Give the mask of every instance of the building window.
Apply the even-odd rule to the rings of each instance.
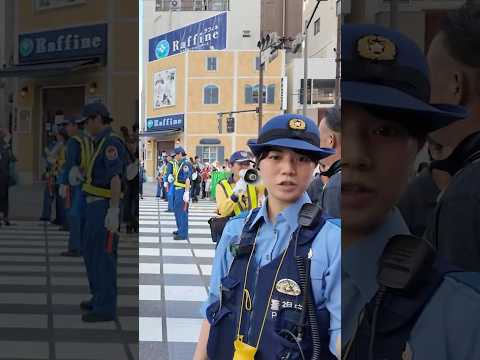
[[[320,31],[320,18],[318,18],[314,23],[314,35],[317,35]]]
[[[68,6],[80,4],[84,4],[87,0],[34,0],[36,10],[42,10],[55,8]]]
[[[207,71],[217,71],[217,57],[207,57],[206,68],[207,66]]]
[[[334,104],[335,84],[335,79],[308,79],[307,86],[307,104]],[[300,80],[299,99],[299,104],[303,104],[303,79]]]
[[[211,164],[216,161],[219,160],[217,161],[223,162],[224,154],[224,147],[222,146],[208,145],[200,145],[196,147],[196,154],[203,163],[207,162]]]
[[[209,85],[204,88],[204,104],[218,104],[219,102],[219,90],[217,86],[213,85]]]
[[[156,4],[155,11],[229,11],[229,0],[156,0]]]
[[[253,86],[251,85],[245,85],[245,104],[259,104],[259,84]],[[263,91],[263,103],[268,104],[275,104],[275,84],[270,84],[272,85],[264,86]]]

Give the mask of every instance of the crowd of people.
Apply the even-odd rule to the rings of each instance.
[[[83,312],[82,320],[86,322],[111,321],[116,319],[117,303],[117,250],[120,230],[128,233],[139,232],[139,171],[138,124],[133,124],[131,133],[126,127],[121,127],[121,135],[114,132],[111,126],[113,120],[107,108],[101,103],[86,104],[81,114],[69,116],[57,114],[55,126],[55,140],[48,145],[45,150],[46,169],[43,207],[40,220],[60,226],[60,230],[69,232],[67,249],[60,254],[67,257],[83,257],[91,296],[80,303],[80,307]]]

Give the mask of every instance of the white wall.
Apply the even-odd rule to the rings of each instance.
[[[334,47],[336,47],[337,37],[337,27],[336,4],[336,0],[329,0],[325,1],[321,1],[309,27],[308,36],[308,57],[323,57],[330,58],[335,57]],[[317,2],[316,0],[310,0],[304,3],[303,23],[309,20]],[[320,33],[314,36],[314,22],[320,18]]]
[[[303,105],[299,103],[299,96],[301,80],[304,78],[304,64],[303,59],[292,59],[292,60],[287,66],[286,70],[288,78],[288,112],[296,113],[301,109]],[[308,65],[308,79],[335,79],[336,75],[336,65],[335,58],[310,58]],[[312,105],[307,105],[307,109],[316,109],[322,107],[329,107],[332,105],[326,104],[316,104]]]

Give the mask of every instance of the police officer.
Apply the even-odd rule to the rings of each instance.
[[[239,215],[242,211],[253,209],[259,206],[260,201],[263,197],[263,187],[252,184],[247,184],[244,179],[245,173],[247,170],[251,169],[254,162],[246,151],[237,151],[232,154],[229,160],[232,174],[228,180],[225,179],[219,182],[216,187],[216,195],[217,213],[222,217],[227,217],[235,215]]]
[[[69,116],[65,117],[66,123],[65,128],[69,138],[66,144],[66,161],[63,168],[62,185],[60,185],[67,205],[68,211],[69,231],[70,229],[69,237],[68,250],[60,254],[64,256],[76,257],[80,256],[83,244],[82,237],[85,220],[85,199],[81,189],[81,185],[85,177],[89,161],[93,153],[93,144],[88,136],[82,131],[84,119],[81,117]]]
[[[175,192],[174,181],[174,172],[176,169],[175,151],[171,151],[167,159],[167,164],[164,177],[165,181],[168,185],[167,197],[168,205],[166,212],[174,212],[174,196]]]
[[[192,176],[193,171],[191,163],[188,161],[185,150],[180,146],[175,148],[175,160],[173,178],[174,176],[174,182],[173,184],[175,189],[174,196],[174,211],[177,227],[178,230],[174,232],[174,240],[184,240],[188,239],[188,210],[190,198],[191,174]]]
[[[480,358],[480,279],[478,274],[455,272],[439,259],[435,259],[433,249],[425,240],[409,237],[409,231],[395,205],[406,186],[417,154],[423,145],[427,133],[467,116],[461,107],[430,104],[429,72],[423,53],[411,39],[395,31],[375,25],[344,25],[342,31],[342,130],[343,140],[342,165],[342,359],[354,360],[367,359],[422,359],[463,360]]]
[[[122,191],[121,186],[125,168],[124,162],[126,149],[120,136],[114,133],[110,126],[112,119],[106,107],[100,103],[93,103],[85,106],[82,113],[85,118],[87,131],[93,137],[94,145],[94,152],[88,166],[85,183],[81,186],[86,196],[86,215],[84,256],[88,275],[91,286],[92,298],[81,303],[81,309],[89,311],[82,316],[83,321],[88,322],[109,321],[116,319],[117,291],[117,260],[118,232],[120,216],[120,202]]]
[[[315,216],[309,219],[317,219],[307,233],[304,227],[299,227],[299,213],[318,208],[311,204],[306,190],[318,161],[332,154],[333,150],[320,148],[319,130],[314,121],[301,115],[286,114],[274,117],[263,126],[257,142],[248,143],[257,160],[257,166],[269,195],[261,207],[233,218],[228,222],[218,245],[213,265],[208,298],[202,309],[204,319],[195,355],[196,360],[205,359],[332,359],[337,339],[340,334],[340,229],[338,221]]]

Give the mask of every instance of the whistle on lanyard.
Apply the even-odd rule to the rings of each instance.
[[[108,254],[111,254],[113,251],[113,232],[109,231],[107,231],[107,237],[106,242],[105,249]]]
[[[233,360],[254,360],[256,352],[257,352],[257,348],[250,345],[244,342],[243,341],[243,336],[239,336],[234,342],[234,346],[235,350]]]

